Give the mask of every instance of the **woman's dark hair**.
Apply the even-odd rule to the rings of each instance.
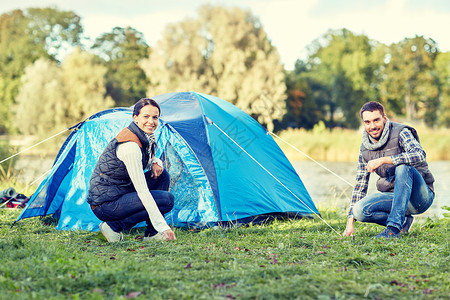
[[[360,115],[362,119],[363,112],[368,111],[372,112],[378,110],[381,114],[383,117],[385,114],[383,105],[377,102],[373,101],[369,102],[368,102],[363,105],[360,111]]]
[[[136,116],[139,115],[140,112],[143,107],[147,105],[151,105],[157,108],[159,112],[160,115],[161,111],[161,110],[158,104],[155,100],[148,98],[142,98],[134,105],[133,116],[136,115]]]

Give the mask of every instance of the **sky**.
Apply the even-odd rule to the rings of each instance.
[[[149,46],[155,46],[167,24],[181,21],[189,17],[196,17],[196,12],[199,6],[206,4],[229,6],[237,6],[250,11],[259,18],[269,38],[280,54],[281,60],[287,70],[293,69],[296,60],[307,58],[307,46],[329,30],[345,28],[356,34],[365,34],[370,38],[389,45],[417,35],[435,40],[442,52],[450,51],[450,0],[444,0],[13,0],[0,0],[0,14],[16,9],[23,9],[31,7],[52,7],[62,10],[71,10],[80,16],[86,36],[93,39],[117,26],[122,27],[130,26],[143,33]]]

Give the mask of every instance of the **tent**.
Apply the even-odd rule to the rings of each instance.
[[[152,98],[161,106],[160,123],[155,133],[157,141],[157,156],[162,158],[171,177],[170,191],[175,195],[175,207],[166,217],[168,224],[179,227],[205,227],[232,222],[237,223],[245,223],[275,216],[302,216],[319,213],[299,176],[269,133],[251,117],[227,101],[209,95],[193,92],[163,94]],[[60,149],[50,172],[40,185],[17,220],[37,216],[52,215],[58,219],[57,230],[89,230],[96,231],[100,222],[92,212],[86,200],[90,177],[98,158],[109,141],[132,121],[132,108],[113,108],[95,114],[86,120],[76,125]]]

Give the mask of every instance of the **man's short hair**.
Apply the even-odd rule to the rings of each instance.
[[[361,120],[362,118],[363,112],[368,111],[372,112],[378,110],[381,114],[383,117],[385,114],[383,105],[378,102],[372,101],[371,101],[364,104],[361,109],[360,112]]]

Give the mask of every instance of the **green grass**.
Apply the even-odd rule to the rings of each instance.
[[[450,294],[449,253],[448,235],[449,219],[430,220],[414,225],[411,232],[399,240],[377,240],[370,238],[382,230],[380,226],[369,224],[356,224],[357,233],[353,239],[342,239],[319,219],[275,221],[268,224],[226,229],[195,231],[176,229],[177,240],[173,242],[143,242],[135,239],[142,234],[142,229],[134,229],[127,233],[125,242],[108,245],[100,233],[83,231],[57,231],[52,218],[22,220],[10,229],[12,222],[17,218],[19,211],[2,209],[0,215],[0,299],[120,299],[136,297],[136,299],[360,299],[447,299]],[[346,219],[343,213],[325,209],[321,215],[340,233],[344,228]]]

